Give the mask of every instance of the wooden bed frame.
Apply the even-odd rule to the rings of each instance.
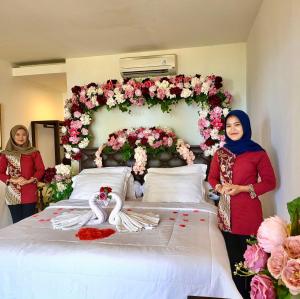
[[[168,168],[181,166],[186,165],[186,162],[177,152],[172,154],[168,153],[162,153],[158,155],[154,156],[148,156],[147,164],[146,168],[155,167],[161,167]],[[122,159],[122,155],[118,152],[108,154],[102,154],[102,162],[104,167],[121,166],[127,166],[132,167],[135,160],[131,159],[126,162]],[[96,165],[94,161],[95,157],[96,147],[89,148],[81,149],[82,156],[79,162],[79,171],[88,168],[96,168]],[[208,174],[210,162],[211,161],[210,157],[206,157],[198,145],[194,145],[189,148],[194,152],[195,158],[194,163],[200,164],[204,164],[208,165],[207,172]],[[133,173],[134,179],[138,181],[143,182],[143,175],[137,175]]]

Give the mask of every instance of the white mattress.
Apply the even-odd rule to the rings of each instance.
[[[81,241],[76,238],[76,231],[64,231],[52,230],[49,219],[72,208],[87,208],[87,201],[76,202],[64,201],[14,225],[8,226],[0,231],[0,299],[98,299],[186,299],[188,295],[230,298],[241,298],[232,281],[224,240],[216,224],[215,206],[206,203],[198,204],[126,202],[125,208],[129,208],[135,211],[153,211],[160,215],[161,220],[158,228],[137,233],[116,233],[108,238],[94,241]],[[106,223],[100,227],[113,227]]]

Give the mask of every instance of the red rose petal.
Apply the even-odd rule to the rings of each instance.
[[[190,214],[186,213],[181,214],[184,216],[190,216],[188,215]]]
[[[57,209],[58,211],[63,210],[63,208],[59,208]]]
[[[82,228],[77,232],[76,237],[77,237],[81,240],[91,240],[100,239],[108,237],[116,232],[115,230],[109,228],[107,229],[88,228]]]
[[[199,210],[193,210],[193,212],[198,213],[199,213]]]
[[[201,218],[200,221],[204,222],[206,220],[203,218]]]
[[[44,222],[46,220],[42,219],[37,220],[40,222]]]
[[[173,211],[174,215],[175,214],[179,213],[177,211]]]
[[[190,220],[186,219],[183,219],[183,221],[188,222]]]
[[[127,211],[132,211],[132,209],[127,209]]]
[[[185,227],[187,226],[184,224],[180,224],[179,226],[184,228]]]
[[[35,218],[39,216],[38,214],[34,214],[34,215],[31,216]]]
[[[170,218],[168,219],[174,221],[176,219],[174,218]]]

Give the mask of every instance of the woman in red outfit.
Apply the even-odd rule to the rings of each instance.
[[[246,239],[249,239],[250,235],[256,235],[258,228],[263,220],[262,209],[258,196],[275,189],[276,183],[275,174],[268,156],[264,149],[258,144],[251,140],[251,129],[249,117],[246,113],[240,110],[233,110],[227,116],[225,120],[225,145],[216,152],[212,160],[208,180],[211,185],[221,196],[218,207],[218,223],[224,237],[231,266],[232,273],[235,269],[235,264],[243,260],[243,255],[247,246]],[[244,277],[233,276],[235,283],[243,298],[249,298],[249,283]]]
[[[10,138],[6,146],[5,150],[1,152],[0,159],[0,179],[7,185],[5,195],[5,199],[11,213],[14,223],[19,221],[34,214],[37,200],[37,182],[43,177],[45,168],[40,154],[30,143],[28,130],[23,125],[17,125],[10,130]]]

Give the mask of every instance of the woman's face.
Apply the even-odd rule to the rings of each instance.
[[[231,140],[236,141],[242,138],[243,134],[243,129],[242,125],[240,121],[236,116],[232,115],[233,116],[229,116],[226,122],[226,131],[227,135]]]
[[[24,145],[27,141],[27,134],[25,130],[24,129],[21,129],[17,130],[17,131],[14,137],[14,139],[15,143],[20,146]]]

